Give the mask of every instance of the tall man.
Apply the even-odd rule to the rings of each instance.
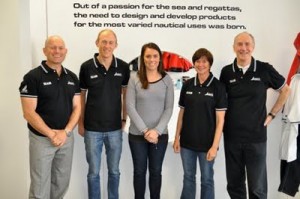
[[[267,199],[267,183],[266,156],[267,126],[272,120],[284,105],[289,93],[289,88],[285,82],[285,80],[270,64],[256,60],[251,56],[255,46],[254,38],[250,33],[242,32],[235,37],[233,47],[236,57],[233,63],[224,67],[221,72],[220,81],[225,83],[228,96],[228,109],[225,117],[224,134],[225,155],[226,161],[227,189],[229,194],[232,199],[247,199],[245,180],[247,175],[247,178],[249,199]],[[271,88],[279,92],[279,97],[267,115],[266,108],[267,88]]]
[[[119,164],[122,148],[122,130],[126,122],[125,94],[130,74],[129,68],[128,64],[114,56],[113,53],[117,46],[117,38],[115,33],[111,29],[106,29],[99,32],[96,43],[99,52],[95,54],[93,58],[88,60],[81,65],[79,80],[80,78],[82,112],[79,124],[79,133],[84,137],[86,152],[86,156],[89,167],[87,178],[89,199],[101,199],[100,178],[99,174],[100,170],[102,149],[104,144],[106,150],[108,173],[108,199],[119,199],[119,181],[120,175],[119,168]]]
[[[79,119],[81,109],[79,81],[75,74],[61,65],[64,60],[67,53],[64,42],[60,36],[50,36],[46,41],[43,51],[47,59],[41,62],[40,66],[33,69],[25,75],[19,89],[21,94],[21,100],[24,118],[27,120],[29,129],[30,169],[31,183],[30,187],[29,198],[57,199],[61,199],[65,194],[69,185],[71,170],[73,151],[74,139],[72,131]]]

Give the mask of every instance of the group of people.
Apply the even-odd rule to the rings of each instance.
[[[78,122],[78,132],[84,139],[88,170],[87,179],[89,199],[101,199],[100,180],[99,176],[103,144],[105,148],[108,172],[107,191],[109,199],[120,199],[118,190],[120,176],[119,165],[122,149],[122,137],[128,114],[130,121],[128,139],[133,162],[133,186],[135,199],[143,199],[145,195],[147,170],[149,174],[150,199],[160,199],[162,166],[168,143],[168,124],[173,112],[174,94],[174,85],[172,79],[164,70],[162,59],[162,52],[156,43],[146,43],[141,49],[139,69],[137,73],[130,73],[128,64],[113,55],[118,44],[116,35],[111,29],[105,29],[99,32],[96,41],[98,53],[81,65],[78,79],[76,75],[62,65],[68,50],[61,36],[51,36],[47,38],[43,51],[47,59],[25,75],[19,89],[24,117],[28,123],[30,147],[30,174],[31,180],[29,198],[62,199],[69,187],[74,141],[73,130]],[[201,199],[214,199],[214,163],[223,131],[226,163],[227,187],[229,195],[232,199],[260,198],[267,199],[266,142],[266,128],[283,106],[289,94],[289,88],[284,79],[270,64],[256,60],[251,56],[255,46],[254,36],[247,32],[242,32],[235,37],[233,47],[236,57],[233,63],[224,67],[219,80],[212,74],[213,56],[209,50],[200,47],[191,58],[197,75],[184,83],[180,93],[178,118],[175,139],[173,146],[175,152],[180,153],[184,172],[181,199],[194,199],[196,194],[196,177],[197,160],[199,161],[201,176]],[[268,87],[279,91],[278,99],[267,114],[266,101]],[[246,180],[248,187],[246,191]]]

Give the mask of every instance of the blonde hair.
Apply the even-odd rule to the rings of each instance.
[[[110,29],[103,29],[103,30],[99,32],[96,40],[96,44],[97,42],[98,44],[99,38],[100,37],[102,33],[107,32],[112,33],[114,36],[116,40],[116,45],[117,43],[117,37],[114,31]]]

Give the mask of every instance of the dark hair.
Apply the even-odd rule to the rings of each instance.
[[[202,57],[206,57],[211,67],[213,63],[213,57],[212,53],[208,50],[204,48],[201,48],[197,50],[194,54],[192,58],[192,61],[194,65],[196,61]]]
[[[148,78],[147,80],[146,68],[144,60],[144,57],[146,49],[152,49],[156,50],[159,54],[160,58],[159,64],[157,69],[159,73],[160,73],[163,77],[166,73],[163,66],[162,57],[162,53],[159,47],[154,43],[147,43],[142,46],[140,58],[140,66],[139,70],[137,74],[142,85],[143,90],[144,89],[147,89],[149,85]]]

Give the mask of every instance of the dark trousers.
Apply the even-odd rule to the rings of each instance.
[[[162,142],[158,142],[157,144],[152,144],[147,142],[143,142],[134,140],[129,140],[129,144],[131,151],[133,161],[134,171],[134,180],[133,178],[134,187],[135,199],[144,199],[146,184],[146,178],[147,168],[149,164],[149,181],[150,199],[159,199],[160,197],[161,186],[162,176],[161,178],[162,165],[164,158],[168,142],[167,140]]]
[[[267,199],[267,181],[266,158],[266,142],[258,143],[236,143],[225,141],[225,152],[226,166],[227,186],[227,190],[229,194],[231,199],[247,199],[246,178],[248,185],[248,191],[249,199]]]
[[[288,162],[284,160],[281,160],[280,175],[281,182],[279,187],[278,190],[279,191],[284,193],[290,196],[294,197],[298,191],[298,189],[300,182],[300,161],[299,159],[291,162]]]
[[[297,146],[297,159],[291,162],[288,162],[284,160],[281,160],[280,175],[280,181],[281,179],[280,185],[278,189],[278,191],[282,192],[290,196],[294,197],[298,191],[298,188],[300,184],[300,139],[299,134],[300,128],[298,129]]]

